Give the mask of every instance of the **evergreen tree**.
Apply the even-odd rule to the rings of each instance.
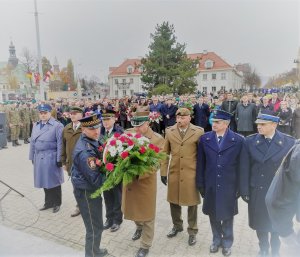
[[[75,84],[74,71],[74,66],[71,59],[69,59],[67,65],[67,69],[68,83],[72,86],[76,85]]]
[[[157,25],[155,33],[150,35],[152,41],[149,46],[149,53],[142,60],[142,75],[141,80],[146,84],[145,89],[151,92],[156,87],[163,84],[168,85],[173,93],[187,93],[194,92],[196,85],[195,77],[197,73],[197,65],[200,61],[188,59],[185,50],[185,44],[181,44],[176,41],[174,26],[169,24],[170,23],[164,21],[162,25]]]

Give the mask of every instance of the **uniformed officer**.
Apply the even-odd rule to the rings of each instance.
[[[30,149],[29,160],[31,160],[34,166],[34,186],[37,188],[43,188],[45,193],[45,201],[44,205],[40,210],[42,211],[53,207],[53,213],[59,212],[62,199],[61,185],[64,181],[61,159],[62,143],[62,137],[63,125],[55,119],[51,117],[51,106],[47,104],[42,104],[38,106],[40,121],[34,124],[30,144]]]
[[[239,162],[240,154],[243,144],[244,138],[238,134],[233,132],[228,128],[231,121],[232,115],[226,111],[220,110],[214,110],[212,118],[212,131],[206,133],[200,138],[199,142],[197,158],[197,172],[196,179],[197,187],[201,194],[204,200],[203,207],[203,213],[209,216],[213,238],[213,242],[210,248],[210,253],[216,253],[222,247],[222,252],[225,257],[231,255],[231,249],[233,242],[233,218],[238,212],[237,204],[239,180]]]
[[[256,231],[259,242],[260,251],[258,256],[267,256],[271,245],[272,256],[278,256],[279,254],[280,242],[278,234],[273,230],[269,215],[266,207],[265,200],[266,194],[274,176],[284,157],[294,144],[295,140],[294,138],[276,130],[279,121],[279,117],[260,113],[258,116],[256,121],[258,132],[259,133],[246,137],[242,151],[240,160],[242,169],[240,175],[240,193],[244,201],[248,202],[249,220],[249,226]],[[269,232],[272,235],[269,242]]]
[[[24,142],[24,144],[28,144],[29,143],[30,131],[30,110],[26,103],[25,102],[22,106],[21,110],[20,108],[20,112],[22,127],[22,135]]]
[[[134,181],[123,188],[122,201],[122,209],[125,219],[133,220],[136,225],[136,230],[132,238],[133,241],[141,238],[140,247],[135,257],[143,257],[147,255],[152,244],[154,235],[155,212],[156,208],[157,177],[156,171],[155,172],[141,176]],[[162,149],[164,144],[164,140],[162,136],[154,132],[149,126],[149,111],[135,112],[131,120],[131,123],[134,128],[130,129],[125,132],[131,132],[138,133],[149,139],[151,143]]]
[[[11,109],[9,110],[8,115],[8,122],[10,130],[11,136],[12,146],[20,146],[19,142],[18,142],[20,131],[20,126],[22,125],[21,120],[19,108],[19,104],[18,103],[14,103]]]
[[[164,184],[168,186],[168,194],[167,199],[170,204],[170,207],[173,224],[173,228],[167,235],[167,237],[171,238],[177,235],[177,233],[183,231],[183,221],[181,217],[181,206],[188,206],[188,223],[189,245],[194,245],[196,242],[196,235],[198,231],[197,222],[197,207],[200,202],[200,195],[196,187],[196,165],[198,141],[200,137],[205,132],[202,128],[191,124],[191,112],[186,108],[179,108],[176,113],[176,124],[166,129],[164,152],[172,156],[169,164],[169,158],[162,162],[161,171],[161,179]]]
[[[112,232],[118,231],[123,220],[123,214],[121,210],[122,192],[122,182],[119,185],[103,193],[104,197],[105,204],[106,210],[106,220],[104,224],[104,229],[108,229]],[[100,141],[104,144],[107,140],[109,138],[115,133],[121,134],[124,132],[123,128],[116,124],[115,111],[110,108],[102,113],[102,125],[101,130]]]
[[[69,176],[71,175],[71,167],[73,163],[73,159],[72,154],[75,146],[81,134],[81,125],[79,120],[83,118],[83,109],[79,107],[74,106],[70,108],[70,117],[72,122],[66,125],[63,130],[63,135],[62,154],[61,158],[63,166],[63,169],[66,170]],[[71,213],[71,217],[75,217],[79,215],[80,215],[80,211],[77,205],[73,213]]]
[[[278,233],[283,244],[281,251],[284,256],[294,257],[299,256],[300,246],[300,234],[299,230],[300,214],[300,140],[298,140],[294,146],[289,152],[283,161],[274,178],[266,196],[266,202],[268,211],[274,230]],[[294,216],[296,216],[296,222],[293,221]],[[298,228],[298,234],[297,231],[297,226]]]
[[[82,133],[76,144],[73,153],[73,165],[71,169],[71,179],[74,189],[74,195],[77,201],[79,208],[86,230],[85,253],[85,257],[101,257],[107,255],[107,249],[100,249],[100,245],[103,228],[102,205],[102,197],[95,198],[91,198],[91,194],[102,185],[105,179],[105,174],[100,172],[100,168],[99,163],[102,159],[102,154],[98,149],[100,145],[98,140],[100,135],[100,121],[96,114],[80,119]]]

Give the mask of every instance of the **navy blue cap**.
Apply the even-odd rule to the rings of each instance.
[[[95,115],[87,116],[79,120],[81,124],[82,127],[92,128],[96,128],[95,129],[100,127],[101,126],[101,122],[97,114],[93,114]]]
[[[279,123],[280,119],[278,116],[271,115],[263,113],[259,113],[257,117],[257,120],[255,122],[256,124],[267,123],[273,122],[275,123]]]
[[[41,112],[51,112],[52,108],[49,104],[42,104],[38,106],[38,111]]]
[[[223,110],[213,110],[212,121],[227,120],[231,120],[232,116],[232,114]]]

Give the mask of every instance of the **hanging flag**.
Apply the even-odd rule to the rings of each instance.
[[[47,71],[43,79],[44,82],[49,82],[51,79],[53,75],[53,73],[50,69],[49,71]]]
[[[26,73],[26,77],[31,80],[32,78],[32,71],[31,73],[30,71]]]
[[[40,80],[40,75],[37,71],[35,74],[34,72],[35,83],[38,84],[39,84]]]

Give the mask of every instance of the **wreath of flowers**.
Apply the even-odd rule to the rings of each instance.
[[[166,154],[161,152],[159,147],[150,143],[150,140],[140,134],[135,134],[127,133],[121,134],[115,133],[106,143],[104,149],[101,145],[99,151],[103,151],[103,163],[98,159],[98,164],[102,172],[106,173],[106,179],[102,186],[92,194],[92,198],[100,196],[103,192],[111,189],[116,186],[121,182],[126,185],[132,182],[140,176],[153,173],[159,168],[161,160],[165,159]]]
[[[191,113],[192,116],[193,114],[193,104],[192,103],[188,101],[189,102],[185,102],[182,107],[185,108],[187,108]]]

